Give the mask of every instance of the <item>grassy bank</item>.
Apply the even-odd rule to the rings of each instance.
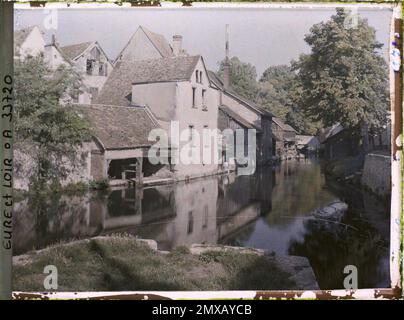
[[[260,256],[255,254],[224,251],[215,252],[211,251],[197,255],[191,254],[187,248],[181,247],[169,253],[164,253],[154,250],[130,237],[115,236],[111,237],[93,239],[89,241],[51,247],[38,253],[31,253],[25,263],[14,266],[13,273],[13,285],[15,291],[44,291],[43,282],[46,275],[42,273],[46,265],[55,265],[58,270],[58,291],[90,291],[155,290],[216,290],[293,289],[296,285],[288,279],[289,275],[278,268],[273,261],[264,256]]]

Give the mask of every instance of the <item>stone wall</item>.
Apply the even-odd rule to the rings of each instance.
[[[363,173],[361,181],[363,185],[364,185],[377,194],[383,196],[387,195],[391,193],[391,159],[389,155],[381,154],[371,153],[366,155],[364,166]]]

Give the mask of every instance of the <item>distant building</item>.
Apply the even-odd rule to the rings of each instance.
[[[358,156],[364,149],[364,140],[366,136],[368,138],[366,152],[369,152],[377,150],[381,150],[390,151],[390,135],[391,125],[389,124],[383,129],[376,133],[374,132],[361,132],[357,130],[349,130],[344,128],[339,122],[331,126],[319,131],[318,137],[322,147],[324,155],[327,159],[336,159],[351,156]]]
[[[84,91],[80,96],[76,98],[76,102],[81,103],[92,103],[97,97],[109,75],[113,71],[113,66],[105,53],[97,41],[96,41],[82,43],[69,45],[59,48],[63,53],[73,64],[82,75],[83,79]]]
[[[40,30],[38,26],[33,26],[18,30],[14,31],[14,54],[15,58],[23,59],[27,57],[28,55],[32,56],[36,56],[41,53],[44,54],[45,41],[43,35],[42,31]]]
[[[284,123],[280,118],[272,117],[272,124],[273,146],[273,156],[280,160],[293,158],[297,156],[296,136],[297,132],[294,128],[289,125]]]
[[[219,102],[220,108],[227,117],[232,118],[232,122],[228,123],[237,123],[246,129],[256,129],[256,157],[257,164],[267,164],[271,163],[272,147],[271,124],[272,114],[245,98],[238,95],[230,85],[225,86],[224,82],[213,72],[209,70],[209,76],[213,84],[217,89],[219,93]],[[223,121],[220,124],[219,129],[224,130]],[[247,136],[245,133],[245,148],[247,148],[246,141]]]
[[[320,143],[317,137],[316,136],[308,135],[296,135],[296,142],[297,150],[301,153],[311,153],[316,152],[318,151],[320,147]]]
[[[177,56],[183,53],[182,46],[182,37],[177,35],[173,36],[173,44],[172,48],[163,35],[152,32],[143,26],[139,26],[138,28],[118,55],[114,63],[124,60],[132,60],[137,61],[172,57]]]

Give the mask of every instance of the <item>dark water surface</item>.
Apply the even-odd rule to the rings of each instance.
[[[25,199],[15,204],[14,245],[14,255],[61,241],[91,237],[98,235],[125,232],[142,238],[155,239],[160,250],[170,250],[178,246],[198,243],[223,244],[267,249],[279,254],[300,255],[309,259],[322,289],[343,288],[344,270],[345,265],[355,265],[358,270],[359,288],[389,287],[389,208],[369,194],[326,180],[318,163],[313,160],[284,162],[279,167],[260,170],[253,176],[217,176],[174,185],[145,188],[140,190],[132,188],[101,192],[91,192],[80,196],[58,195],[45,198]],[[314,219],[311,211],[337,199],[344,200],[350,208],[340,223]]]

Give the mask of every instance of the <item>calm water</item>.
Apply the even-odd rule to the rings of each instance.
[[[285,162],[278,167],[259,171],[253,176],[217,176],[174,185],[140,189],[125,189],[102,192],[94,192],[79,196],[58,195],[42,199],[25,199],[15,205],[15,236],[14,251],[16,255],[63,240],[86,238],[98,235],[125,232],[143,238],[156,239],[160,250],[170,250],[177,246],[198,243],[224,244],[268,249],[276,253],[304,256],[309,259],[322,289],[343,288],[343,270],[346,265],[357,265],[360,287],[389,287],[389,251],[389,208],[385,206],[368,194],[341,186],[326,180],[318,163],[308,160],[297,162]],[[344,200],[350,207],[340,224],[313,219],[312,211],[336,199]]]

